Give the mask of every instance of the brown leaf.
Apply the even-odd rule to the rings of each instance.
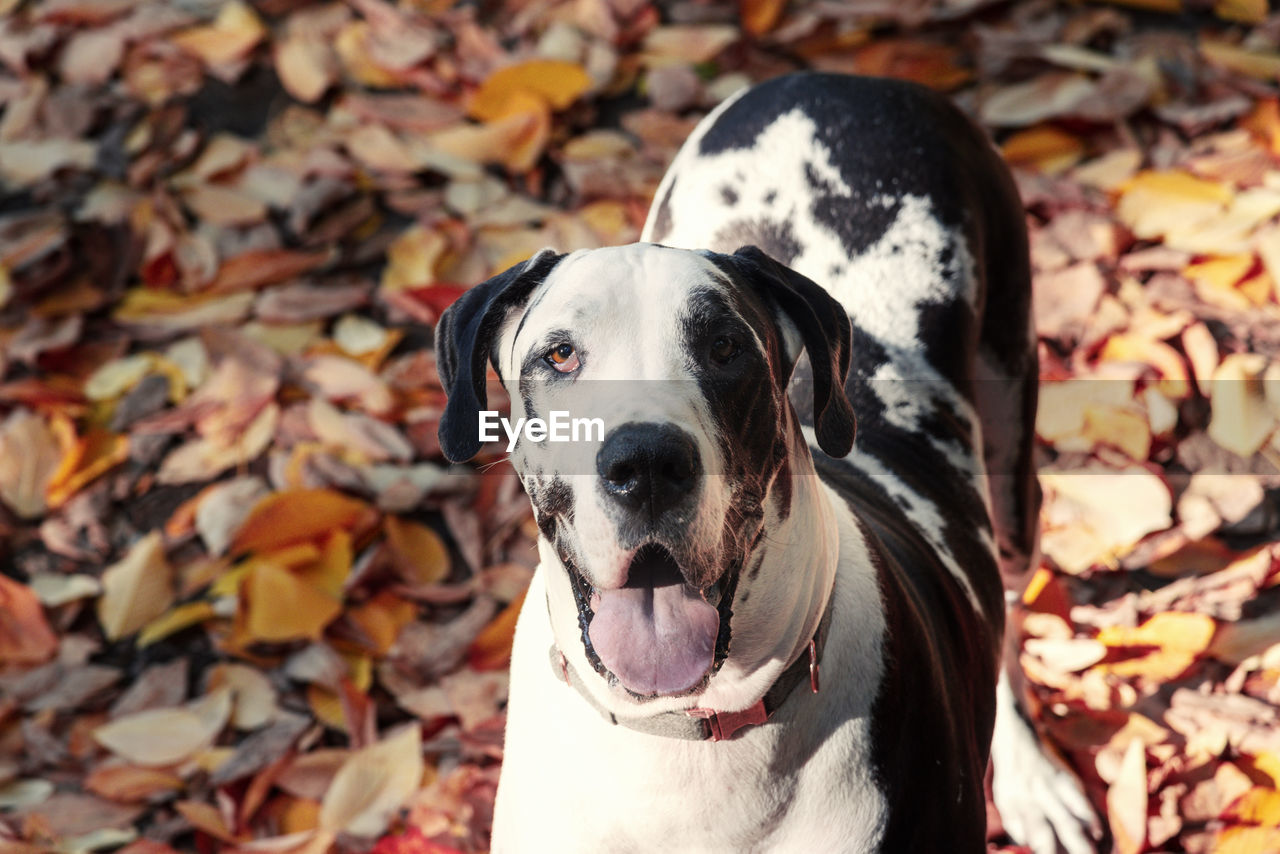
[[[173,602],[172,572],[165,555],[163,540],[159,532],[154,531],[133,544],[124,558],[104,571],[102,577],[103,593],[98,602],[98,616],[105,635],[112,640],[130,635],[164,612]]]

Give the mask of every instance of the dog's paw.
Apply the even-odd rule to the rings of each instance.
[[[1005,830],[1014,841],[1029,848],[1036,854],[1095,854],[1101,833],[1099,819],[1084,793],[1078,778],[1047,754],[1030,724],[1014,709],[1012,693],[1002,677],[991,755],[993,766],[992,794]]]

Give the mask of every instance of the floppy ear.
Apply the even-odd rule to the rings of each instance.
[[[779,263],[754,246],[743,246],[731,256],[719,256],[731,262],[754,287],[789,320],[798,332],[810,359],[813,375],[815,431],[820,448],[832,458],[842,458],[852,450],[856,429],[855,417],[844,388],[850,366],[852,330],[849,318],[843,306],[815,282]]]
[[[480,451],[478,427],[479,413],[487,404],[486,381],[486,363],[489,359],[493,341],[510,309],[523,303],[564,255],[545,248],[531,258],[468,290],[442,313],[435,331],[437,369],[448,399],[438,430],[440,445],[446,457],[453,462],[464,462]]]

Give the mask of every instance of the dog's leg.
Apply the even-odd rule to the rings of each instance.
[[[995,539],[1003,582],[1009,602],[1015,608],[1038,561],[1038,520],[1041,497],[1033,461],[1035,415],[1038,377],[1036,343],[1030,321],[1030,267],[1026,252],[1008,251],[1008,247],[1025,246],[1025,228],[1017,195],[1010,185],[995,188],[988,200],[987,221],[997,240],[989,240],[985,262],[988,286],[974,397],[984,431],[983,442]],[[1030,694],[1019,664],[1020,622],[1012,611],[1006,619],[1003,669],[998,688],[996,721],[991,750],[994,800],[1008,835],[1038,854],[1092,854],[1100,831],[1098,820],[1075,775],[1045,746],[1028,713]]]

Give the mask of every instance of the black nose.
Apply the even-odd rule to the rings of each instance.
[[[664,510],[678,503],[693,490],[701,470],[696,444],[691,436],[677,427],[667,424],[633,422],[616,427],[606,438],[597,456],[597,471],[601,478],[605,493],[622,505],[633,510],[648,509],[651,518],[661,515]]]

